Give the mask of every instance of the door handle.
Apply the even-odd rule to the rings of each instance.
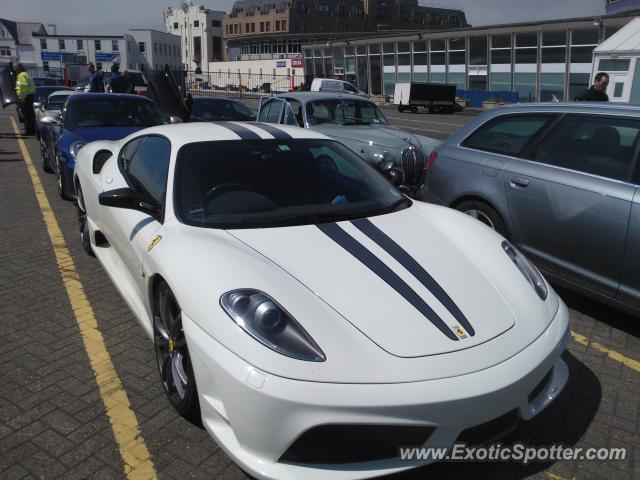
[[[515,188],[525,188],[530,184],[530,180],[526,178],[520,177],[513,177],[510,182],[512,187]]]

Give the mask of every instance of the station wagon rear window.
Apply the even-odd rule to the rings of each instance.
[[[532,138],[549,122],[553,115],[530,114],[530,115],[507,115],[498,117],[491,120],[478,129],[463,142],[463,146],[479,150],[495,153],[513,156],[519,155]]]

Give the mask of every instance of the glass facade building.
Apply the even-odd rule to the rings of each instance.
[[[462,90],[484,90],[517,92],[519,101],[572,100],[578,92],[588,88],[592,66],[592,54],[595,47],[635,17],[626,15],[607,17],[531,23],[507,26],[483,27],[405,34],[388,34],[381,36],[338,41],[302,47],[307,78],[316,77],[340,78],[355,82],[359,88],[373,95],[392,96],[396,82],[452,83]]]

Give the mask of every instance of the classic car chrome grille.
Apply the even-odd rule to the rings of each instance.
[[[413,146],[412,146],[402,151],[402,160],[404,175],[404,183],[409,186],[417,185],[421,180],[424,170],[424,155],[420,150]]]

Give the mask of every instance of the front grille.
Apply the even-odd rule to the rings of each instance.
[[[533,401],[548,384],[551,378],[553,372],[552,368],[545,376],[528,396],[528,400],[529,402]]]
[[[105,150],[100,150],[94,155],[93,162],[93,167],[92,169],[94,174],[99,174],[101,171],[104,165],[107,161],[112,155],[111,151]]]
[[[315,427],[303,433],[287,450],[280,458],[280,462],[307,464],[343,464],[363,462],[394,458],[398,456],[400,447],[411,446],[420,446],[424,444],[435,429],[435,427],[411,426],[375,425],[325,425]]]
[[[490,421],[465,430],[458,437],[457,442],[464,443],[468,445],[475,445],[484,444],[496,439],[507,434],[517,427],[519,420],[518,412],[514,409],[506,414]]]
[[[402,160],[404,176],[404,183],[409,186],[417,186],[423,176],[424,168],[424,154],[413,145],[402,152]]]

